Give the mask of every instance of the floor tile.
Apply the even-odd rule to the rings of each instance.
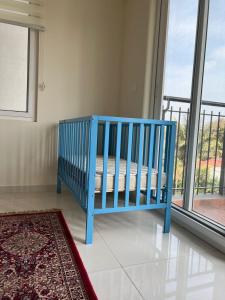
[[[96,225],[97,229],[115,256],[122,266],[126,266],[161,260],[161,259],[182,257],[189,254],[190,249],[200,252],[206,248],[211,248],[207,244],[187,232],[176,225],[172,225],[171,231],[168,235],[163,233],[163,220],[162,216],[154,212],[149,212],[133,212],[121,214],[115,214],[105,215],[97,217]]]
[[[137,300],[141,299],[154,300],[224,300],[225,290],[225,256],[184,229],[175,224],[172,225],[170,234],[163,234],[163,217],[156,211],[144,211],[102,215],[95,216],[94,242],[91,246],[85,245],[85,231],[86,215],[68,191],[58,195],[54,192],[33,192],[13,193],[0,193],[0,212],[43,210],[54,208],[58,208],[62,210],[86,268],[90,276],[100,300],[129,299]]]
[[[137,290],[131,282],[125,273],[122,269],[115,269],[117,270],[106,271],[94,273],[91,273],[90,276],[95,289],[96,293],[99,298],[99,300],[141,300],[143,299]]]
[[[119,263],[117,261],[114,257],[109,249],[105,244],[101,237],[98,236],[98,232],[97,234],[96,232],[93,245],[89,245],[81,244],[77,245],[79,252],[88,272],[97,272],[95,271],[114,269],[120,267]]]
[[[176,259],[170,259],[151,263],[128,267],[125,270],[132,281],[146,300],[197,300],[201,299],[208,300],[224,300],[225,290],[225,263],[224,256],[217,257],[210,255],[202,255],[197,252],[191,250],[188,256]]]

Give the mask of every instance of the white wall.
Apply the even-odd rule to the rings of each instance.
[[[47,87],[45,92],[39,94],[38,121],[58,121],[58,119],[96,113],[107,114],[117,113],[118,109],[119,90],[120,80],[121,51],[123,8],[123,0],[97,0],[93,1],[73,0],[47,0],[46,5],[47,14],[46,21],[47,32],[41,34],[40,51],[40,75],[39,81],[44,81]]]
[[[40,34],[39,82],[45,81],[46,88],[43,92],[39,91],[36,123],[16,120],[0,120],[0,186],[50,185],[55,183],[56,173],[56,123],[61,119],[96,113],[101,114],[118,114],[120,87],[121,48],[122,44],[123,0],[97,0],[93,1],[75,0],[47,0],[45,8],[46,32]]]
[[[123,55],[122,76],[121,91],[120,114],[131,117],[147,117],[149,108],[151,80],[154,46],[155,20],[157,0],[126,0],[125,5],[125,15],[124,38]]]
[[[142,115],[145,104],[146,94],[152,61],[151,57],[154,33],[154,8],[158,0],[97,0],[93,1],[77,0],[45,0],[45,9],[46,31],[40,34],[39,83],[45,82],[46,90],[38,92],[37,122],[30,122],[18,120],[6,120],[0,119],[0,186],[11,186],[50,185],[56,182],[57,151],[57,130],[56,125],[58,120],[73,117],[92,114],[102,114],[119,115],[138,117]]]

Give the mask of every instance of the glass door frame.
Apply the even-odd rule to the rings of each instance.
[[[191,120],[188,131],[188,153],[185,176],[184,195],[184,203],[182,208],[175,205],[173,205],[174,211],[180,212],[186,215],[189,219],[193,219],[199,223],[199,225],[202,224],[225,237],[225,230],[216,223],[193,211],[194,188],[195,178],[195,168],[197,153],[198,135],[202,98],[202,93],[204,70],[208,26],[209,8],[210,0],[199,1],[198,8],[197,30],[196,30],[195,49],[192,82],[192,86],[190,110],[190,120]],[[168,20],[169,0],[160,0],[158,7],[158,21],[156,29],[155,50],[159,54],[155,56],[155,63],[153,66],[154,78],[150,96],[153,101],[153,108],[150,110],[149,115],[155,118],[162,118],[162,111],[164,82],[165,61],[166,45],[168,29]]]
[[[195,49],[195,55],[193,67],[192,88],[191,96],[190,113],[190,118],[187,148],[188,157],[187,158],[186,172],[185,176],[184,199],[184,209],[191,212],[193,205],[194,192],[195,174],[195,170],[197,151],[199,126],[201,106],[202,92],[204,71],[205,57],[207,38],[207,33],[209,10],[209,0],[200,1],[199,0],[198,16]]]

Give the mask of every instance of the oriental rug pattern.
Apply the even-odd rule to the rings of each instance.
[[[28,213],[0,215],[0,299],[5,300],[28,300],[47,299],[51,300],[68,299],[97,299],[85,269],[61,211],[55,210],[55,211]]]

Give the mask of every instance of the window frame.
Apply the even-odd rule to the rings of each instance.
[[[189,176],[192,169],[191,164],[195,163],[196,155],[196,151],[193,147],[198,137],[198,122],[200,114],[200,105],[202,100],[200,96],[203,82],[204,67],[203,63],[205,59],[205,53],[207,38],[209,7],[209,0],[199,1],[198,20],[196,42],[195,57],[192,81],[196,83],[192,86],[192,109],[191,113],[194,117],[192,128],[189,129],[189,136],[191,136],[191,155],[189,152],[189,167],[185,169],[189,174],[188,183],[186,178],[184,205],[182,208],[173,204],[172,205],[172,218],[176,223],[190,231],[194,234],[212,245],[221,251],[225,253],[225,231],[223,226],[197,213],[192,209],[194,185],[193,177]],[[156,74],[160,73],[164,75],[165,63],[165,53],[166,47],[159,41],[167,39],[168,21],[168,10],[169,0],[160,0],[161,5],[160,8],[161,12],[158,17],[160,26],[158,26],[163,28],[157,32],[157,41],[156,45],[159,47],[159,51],[164,52],[163,56],[157,56],[153,66],[156,70]],[[163,79],[157,84],[155,83],[156,79],[154,78],[152,91],[153,99],[153,108],[150,112],[152,118],[161,118],[163,98]],[[166,18],[162,18],[162,15],[166,16]],[[160,49],[161,46],[164,49]]]
[[[39,31],[29,28],[28,29],[28,49],[27,58],[28,62],[27,69],[27,84],[26,107],[26,111],[5,110],[0,108],[0,119],[24,119],[32,121],[36,121],[37,92],[38,82],[38,59],[39,37]],[[18,24],[14,26],[19,26]]]

